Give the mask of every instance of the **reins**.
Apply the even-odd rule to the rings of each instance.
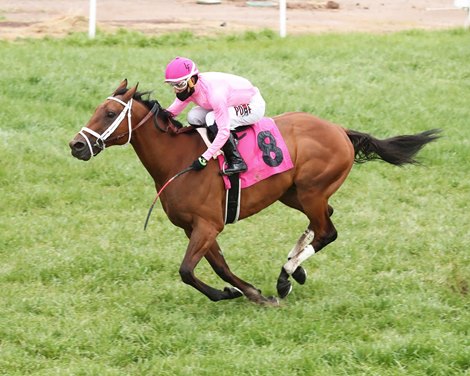
[[[190,166],[185,169],[179,172],[167,181],[157,193],[157,194],[148,212],[145,222],[144,227],[144,231],[146,230],[150,217],[150,216],[157,201],[159,197],[165,188],[174,180],[178,177],[192,170],[193,168],[194,167]]]
[[[170,130],[175,134],[179,134],[188,132],[193,131],[196,127],[191,125],[179,128],[174,125],[170,119],[166,128],[167,129],[162,128],[158,123],[159,122],[155,121],[155,127],[164,133],[168,133],[168,130]]]

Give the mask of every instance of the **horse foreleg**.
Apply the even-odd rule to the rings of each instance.
[[[217,242],[215,241],[205,256],[207,260],[217,275],[226,282],[231,284],[233,286],[224,288],[224,292],[226,295],[225,299],[233,299],[245,295],[250,300],[256,303],[264,305],[278,305],[279,303],[275,297],[264,297],[261,293],[261,291],[257,289],[252,285],[244,281],[235,275],[230,269]]]
[[[256,303],[266,305],[278,305],[279,303],[275,297],[267,298],[263,296],[257,289],[233,275],[225,261],[215,240],[217,232],[211,228],[206,222],[204,225],[197,226],[192,232],[186,232],[190,239],[186,252],[179,271],[182,281],[187,284],[195,288],[213,301],[235,298],[240,296],[240,292],[234,289],[227,288],[222,291],[214,288],[204,283],[195,276],[194,271],[202,257],[206,258],[219,276],[241,290],[244,295],[250,300]]]
[[[217,301],[227,299],[227,292],[216,289],[204,283],[195,276],[194,271],[199,262],[206,254],[215,241],[215,237],[217,236],[217,232],[213,230],[207,225],[196,228],[191,232],[187,232],[187,234],[190,239],[186,252],[179,270],[179,273],[183,282],[195,288],[213,301]]]
[[[243,296],[243,292],[237,287],[235,287],[238,283],[234,283],[231,277],[231,272],[220,249],[213,249],[218,247],[215,241],[214,244],[209,250],[205,257],[217,275],[222,279],[232,285],[232,287],[225,287],[223,290],[226,296],[225,299],[232,299],[237,298]]]

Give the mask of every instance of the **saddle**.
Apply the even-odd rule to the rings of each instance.
[[[233,131],[238,141],[238,150],[248,166],[248,170],[242,173],[229,176],[222,175],[227,193],[226,206],[226,214],[225,223],[235,223],[238,219],[241,190],[251,186],[273,175],[287,171],[294,167],[288,149],[273,119],[265,117],[258,122],[250,126],[239,127]],[[207,132],[207,128],[195,128],[208,146],[210,142]],[[220,170],[223,171],[225,162],[223,154],[220,150],[214,157],[218,160]]]

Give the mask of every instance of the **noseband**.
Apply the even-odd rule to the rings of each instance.
[[[132,128],[132,122],[131,124],[132,114],[131,112],[133,103],[133,99],[126,103],[115,97],[108,97],[107,100],[113,100],[124,106],[123,110],[113,122],[101,135],[98,133],[86,127],[82,128],[79,133],[86,141],[91,155],[93,156],[97,155],[93,151],[93,147],[97,147],[103,151],[106,147],[105,141],[115,141],[123,137],[128,134],[127,142],[123,145],[130,143],[132,134],[132,131],[134,131],[142,125],[153,115],[158,112],[159,108],[158,104],[156,102],[147,115],[139,122],[135,128]],[[114,133],[126,116],[127,114],[128,126],[128,131],[125,132],[108,140],[109,137]],[[89,137],[86,133],[87,133],[95,137],[95,141],[94,144],[91,143]]]

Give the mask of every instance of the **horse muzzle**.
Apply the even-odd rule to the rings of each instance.
[[[87,144],[87,143],[81,140],[73,139],[73,140],[69,142],[69,148],[70,146],[72,156],[78,159],[85,161],[87,161],[91,159],[91,157],[97,155],[102,150],[98,148],[97,147],[96,153],[94,149],[92,154]],[[92,148],[95,149],[95,147]]]

